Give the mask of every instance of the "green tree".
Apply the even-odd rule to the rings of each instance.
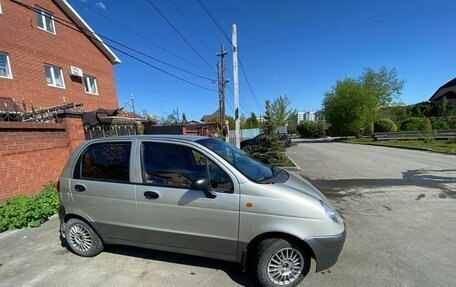
[[[379,106],[385,106],[389,105],[398,101],[405,83],[405,81],[398,79],[398,74],[396,68],[389,69],[384,66],[377,71],[370,68],[366,68],[364,72],[358,81],[361,83],[364,88],[377,98]]]
[[[182,115],[182,121],[181,119],[182,124],[186,124],[188,121],[187,122],[187,118],[184,112]]]
[[[375,113],[378,102],[378,99],[370,90],[365,88],[363,84],[354,79],[348,78],[346,79],[337,81],[331,91],[325,93],[323,103],[323,108],[325,117],[331,124],[334,129],[341,132],[352,134],[359,136],[363,135],[366,131],[370,129],[375,119]]]
[[[256,115],[253,111],[250,116],[244,121],[243,128],[248,129],[255,128],[259,128],[260,126],[260,124]]]
[[[291,101],[286,94],[275,99],[271,106],[273,119],[277,126],[287,126],[288,131],[293,133],[296,132],[297,122],[297,109],[290,109]]]
[[[259,143],[255,145],[254,150],[252,157],[266,164],[277,166],[282,166],[287,165],[288,159],[285,153],[285,148],[283,143],[279,139],[279,134],[275,133],[276,125],[273,116],[269,101],[266,101],[266,111],[262,125],[263,127],[263,133],[264,135],[262,139]]]

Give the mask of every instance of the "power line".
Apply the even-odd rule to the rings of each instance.
[[[191,29],[196,35],[198,38],[204,45],[209,52],[211,53],[214,51],[211,51],[211,50],[207,44],[197,31],[193,26],[186,16],[184,14],[176,4],[173,0],[171,0],[171,2],[176,9],[188,25]]]
[[[151,0],[147,0],[147,1],[157,12],[172,28],[186,43],[201,59],[202,60],[209,66],[211,70],[215,73],[215,71],[214,69],[201,55],[190,43],[175,27],[161,11],[153,4]]]
[[[155,42],[145,37],[139,33],[125,25],[97,11],[91,9],[86,6],[83,7],[87,9],[87,10],[100,16],[104,18],[115,25],[119,26],[120,27],[141,39],[146,42],[175,57],[181,60],[206,73],[211,74],[199,66],[193,63],[187,59],[178,55],[170,50]]]
[[[102,38],[118,45],[129,50],[139,54],[143,56],[173,68],[191,75],[214,82],[215,80],[192,72],[178,67],[174,65],[168,63],[152,56],[130,47],[106,36],[91,31],[82,27],[77,27],[88,32],[93,33],[101,38]],[[65,19],[55,16],[52,17],[55,19],[57,19],[63,22],[65,22],[71,25],[74,25],[74,23]],[[13,2],[18,2],[16,1],[10,0]]]
[[[217,92],[216,90],[210,89],[182,78],[164,70],[149,63],[137,57],[117,48],[112,45],[106,43],[92,36],[90,36],[81,31],[81,29],[88,31],[88,30],[81,27],[75,28],[67,24],[64,18],[61,22],[60,18],[53,16],[49,16],[41,14],[68,28],[85,35],[94,41],[101,43],[116,51],[148,66],[168,75],[175,78],[197,87],[210,91]],[[10,1],[23,7],[30,10],[37,12],[41,12],[41,11],[33,7],[15,0],[10,0]],[[72,22],[71,25],[75,25]],[[91,32],[96,35],[98,34]]]
[[[456,8],[451,9],[447,9],[431,11],[424,12],[394,17],[389,17],[385,18],[385,16],[390,16],[407,12],[431,8],[448,5],[455,4],[455,2],[447,2],[434,5],[430,5],[422,7],[411,9],[398,11],[359,19],[346,22],[333,26],[326,28],[316,29],[305,32],[294,34],[279,38],[248,45],[240,47],[239,49],[245,49],[277,43],[283,42],[316,35],[331,32],[363,26],[373,24],[389,21],[408,18],[424,15],[452,11]],[[377,18],[381,18],[377,20],[371,20]]]
[[[198,1],[207,14],[225,37],[228,40],[232,47],[234,47],[234,46],[231,39],[230,38],[223,29],[213,16],[211,12],[203,0],[198,0]],[[255,101],[255,102],[261,112],[262,109],[252,88],[249,80],[246,73],[241,61],[240,57],[238,55],[238,59],[239,63],[242,73],[243,74],[249,89]]]

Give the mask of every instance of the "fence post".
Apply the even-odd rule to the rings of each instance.
[[[62,121],[62,124],[64,124],[69,143],[68,144],[68,150],[71,155],[79,145],[85,140],[85,136],[83,124],[82,119],[83,113],[71,112],[67,111],[67,112],[60,114],[59,117]]]

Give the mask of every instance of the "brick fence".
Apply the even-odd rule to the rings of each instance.
[[[68,158],[80,143],[84,142],[84,131],[82,123],[82,115],[68,113],[60,116],[61,123],[40,123],[18,122],[0,122],[0,202],[15,195],[24,194],[34,194],[40,191],[45,184],[56,182]]]

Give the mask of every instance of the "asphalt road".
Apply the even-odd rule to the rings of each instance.
[[[454,286],[456,282],[456,222],[456,157],[429,153],[370,146],[363,146],[335,143],[307,143],[289,149],[288,153],[301,168],[300,173],[323,191],[345,219],[347,224],[348,238],[338,263],[329,270],[318,273],[310,273],[301,286]],[[56,216],[39,228],[6,232],[0,235],[0,286],[255,286],[254,280],[242,273],[236,264],[196,257],[123,246],[111,246],[95,258],[81,258],[70,253],[60,243],[57,230],[58,221]]]

